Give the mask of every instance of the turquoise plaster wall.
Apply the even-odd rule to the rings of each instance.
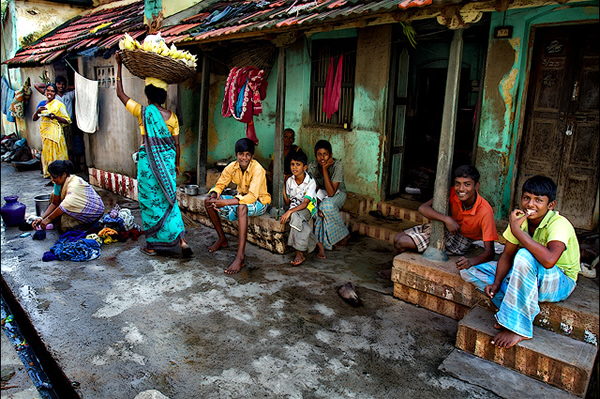
[[[598,21],[598,1],[568,5],[547,6],[528,9],[508,10],[506,14],[493,12],[491,22],[486,72],[478,144],[477,160],[476,164],[481,173],[481,193],[491,204],[494,209],[496,219],[506,218],[512,206],[512,200],[515,190],[520,189],[514,187],[517,172],[515,165],[519,155],[517,151],[522,129],[526,99],[526,89],[532,48],[531,39],[531,29],[539,25],[545,26],[577,23],[583,21]],[[493,39],[494,28],[502,25],[513,26],[513,39]]]
[[[296,130],[296,144],[304,149],[310,160],[314,159],[313,148],[317,140],[326,139],[332,143],[334,157],[344,160],[346,183],[349,191],[361,193],[379,199],[381,186],[380,172],[383,160],[385,129],[385,116],[391,33],[389,26],[359,30],[354,29],[338,32],[329,32],[313,36],[308,40],[299,40],[286,51],[286,83],[285,126]],[[311,125],[309,120],[310,58],[307,47],[312,39],[350,37],[359,35],[353,126],[351,130],[336,129]],[[212,166],[217,160],[234,156],[234,144],[240,138],[245,137],[245,125],[232,118],[222,118],[221,108],[227,76],[213,74],[211,83],[209,109],[208,166]],[[277,83],[277,61],[276,59],[267,80],[268,84],[267,95],[263,103],[263,113],[253,118],[259,143],[254,156],[265,168],[269,165],[274,149]],[[184,109],[191,106],[197,114],[198,105],[193,104],[193,95],[184,95]],[[191,164],[196,158],[185,151],[184,159]],[[375,72],[372,68],[372,62],[376,61],[381,67]],[[191,128],[197,135],[197,125]]]

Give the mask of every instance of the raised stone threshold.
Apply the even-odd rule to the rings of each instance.
[[[477,307],[459,322],[456,344],[457,348],[481,358],[488,360],[581,397],[585,396],[590,380],[597,351],[596,347],[543,329],[535,326],[533,339],[521,341],[516,345],[508,349],[498,348],[490,342],[497,333],[493,326],[493,312]]]
[[[248,224],[248,233],[247,240],[252,243],[275,253],[283,254],[292,250],[287,244],[289,233],[289,223],[282,224],[275,217],[268,213],[257,217],[249,217]],[[214,227],[207,214],[204,202],[207,197],[206,195],[189,196],[183,192],[177,191],[177,200],[182,213],[194,220],[209,227]],[[220,218],[223,229],[227,234],[238,236],[238,221],[230,221],[223,218]],[[342,212],[342,217],[347,226],[351,216],[346,212]]]
[[[426,308],[457,320],[462,319],[475,305],[493,311],[496,307],[484,294],[477,291],[473,285],[465,282],[461,277],[455,265],[456,257],[452,257],[446,262],[436,262],[425,259],[419,254],[406,252],[395,257],[392,272],[392,280],[394,284],[394,296],[400,299]],[[599,290],[596,283],[580,275],[574,292],[564,301],[553,303],[546,302],[540,303],[540,314],[536,317],[534,324],[545,329],[597,346],[599,331]]]

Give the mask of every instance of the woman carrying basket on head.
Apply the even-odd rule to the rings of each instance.
[[[41,115],[40,130],[42,141],[42,154],[41,158],[44,178],[50,178],[50,174],[48,171],[49,164],[56,160],[68,160],[67,148],[63,132],[63,128],[72,122],[63,103],[55,98],[57,90],[55,83],[48,83],[43,91],[46,98],[46,104],[38,107],[32,117],[33,121],[37,121]],[[54,184],[50,182],[46,185],[50,186]]]
[[[180,210],[176,200],[176,177],[179,173],[180,156],[178,119],[174,113],[162,107],[166,100],[167,83],[155,78],[147,78],[145,92],[149,106],[143,106],[128,97],[123,91],[122,78],[122,60],[117,52],[115,58],[117,65],[117,95],[131,114],[138,118],[141,133],[143,140],[139,153],[137,168],[138,194],[144,231],[146,236],[146,246],[141,248],[142,252],[148,255],[155,255],[157,250],[168,250],[180,245],[183,257],[190,257],[193,253],[184,238],[185,230]]]

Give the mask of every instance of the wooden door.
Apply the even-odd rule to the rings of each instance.
[[[521,150],[517,184],[514,202],[519,205],[522,185],[527,178],[539,174],[551,177],[558,184],[557,210],[571,221],[576,228],[592,229],[595,223],[593,217],[598,187],[599,113],[599,81],[598,24],[565,27],[541,28],[536,30],[524,132]]]
[[[389,195],[392,196],[399,194],[401,190],[402,170],[404,158],[405,142],[404,143],[408,88],[409,56],[407,48],[402,48],[398,57],[398,61],[394,71],[396,74],[395,79],[396,85],[393,96],[393,116],[391,140],[391,161],[389,189]]]

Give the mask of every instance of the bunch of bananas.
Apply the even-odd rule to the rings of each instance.
[[[161,36],[160,37],[160,32],[156,35],[148,35],[141,44],[131,37],[129,34],[125,33],[124,37],[119,42],[119,47],[121,50],[126,49],[132,50],[137,49],[156,53],[162,56],[169,57],[180,62],[181,62],[190,67],[195,68],[197,64],[197,56],[185,50],[178,50],[173,43],[170,49]]]

